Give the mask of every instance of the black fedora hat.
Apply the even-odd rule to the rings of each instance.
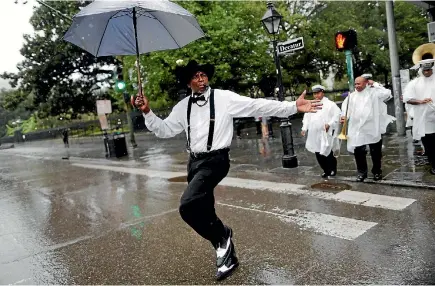
[[[214,65],[210,64],[206,64],[202,65],[198,64],[195,60],[191,60],[185,67],[181,69],[179,75],[180,81],[184,84],[189,84],[193,76],[199,71],[200,71],[204,72],[207,76],[209,80],[213,77],[215,70],[215,69]]]

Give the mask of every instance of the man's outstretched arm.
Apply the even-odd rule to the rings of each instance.
[[[230,98],[227,108],[228,112],[234,117],[276,116],[277,117],[287,117],[298,112],[315,112],[321,108],[321,105],[318,100],[307,100],[304,98],[306,91],[295,101],[290,102],[286,101],[281,102],[272,100],[262,99],[254,99],[247,97],[241,96],[235,93],[228,91]]]
[[[152,132],[158,137],[163,138],[168,138],[173,137],[178,134],[182,132],[184,128],[180,120],[179,111],[179,106],[177,105],[175,106],[167,118],[163,120],[154,114],[150,108],[147,98],[144,96],[138,96],[133,104],[136,106],[142,111],[145,119],[145,123],[148,129]]]

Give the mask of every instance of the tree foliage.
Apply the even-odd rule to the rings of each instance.
[[[94,91],[100,88],[100,83],[105,82],[113,71],[106,66],[114,62],[114,57],[97,58],[62,39],[70,24],[69,20],[55,14],[45,6],[37,6],[30,21],[34,29],[34,35],[24,35],[24,44],[20,52],[24,57],[24,61],[18,64],[18,73],[4,73],[2,77],[10,80],[11,87],[19,87],[21,92],[33,95],[35,109],[39,110],[42,116],[55,115],[72,109],[75,114],[95,109],[95,100]],[[72,16],[79,11],[79,7],[89,4],[89,2],[79,1],[51,1],[50,5],[67,15]]]
[[[176,62],[181,59],[186,65],[189,60],[196,60],[201,63],[213,63],[217,69],[211,83],[214,87],[234,90],[239,93],[248,95],[254,86],[261,89],[267,97],[273,92],[276,79],[271,40],[264,30],[260,21],[266,10],[266,1],[178,1],[179,4],[195,15],[206,36],[178,50],[155,52],[141,56],[140,63],[145,92],[150,99],[153,108],[171,105],[178,100],[177,91],[182,87],[175,75],[178,68]],[[313,84],[323,82],[319,75],[335,74],[336,82],[342,83],[346,76],[345,55],[335,50],[334,36],[337,31],[355,29],[358,34],[358,46],[354,53],[356,76],[371,71],[377,80],[387,83],[390,69],[385,11],[385,3],[381,1],[289,1],[283,2],[275,1],[275,7],[283,16],[283,28],[277,39],[281,42],[293,38],[304,37],[305,49],[292,55],[280,56],[284,87],[288,94],[297,94]],[[40,117],[68,112],[74,114],[94,110],[96,97],[104,96],[122,103],[122,97],[113,92],[97,92],[103,83],[112,84],[110,77],[112,70],[107,68],[110,64],[122,64],[130,93],[137,93],[137,76],[134,56],[112,58],[96,58],[61,39],[70,24],[41,5],[35,9],[31,22],[36,32],[33,36],[27,35],[21,52],[26,59],[18,65],[19,72],[15,74],[4,74],[19,91],[4,95],[4,108],[9,109],[17,108],[25,100],[27,109],[37,110]],[[410,3],[395,1],[396,27],[401,68],[412,67],[411,56],[416,47],[427,41],[426,16],[423,11]],[[53,1],[49,4],[68,15],[74,15],[80,7],[89,2]]]

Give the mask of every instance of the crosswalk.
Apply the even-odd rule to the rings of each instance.
[[[315,198],[321,200],[344,204],[351,206],[360,206],[397,212],[404,211],[417,201],[411,198],[375,194],[371,193],[348,190],[341,191],[336,193],[318,191],[311,189],[304,185],[260,180],[226,177],[219,185],[228,189],[235,188],[233,189],[262,192],[301,197],[307,199]],[[378,222],[365,220],[318,212],[309,211],[297,208],[293,209],[286,209],[275,206],[257,207],[250,205],[234,203],[227,200],[224,202],[217,202],[217,206],[252,213],[257,213],[277,219],[287,224],[295,225],[303,230],[312,231],[316,233],[346,240],[354,240],[361,236],[374,227],[378,225]],[[185,176],[185,172],[175,172],[116,166],[96,164],[78,163],[71,164],[76,167],[142,175],[151,178],[170,179]]]

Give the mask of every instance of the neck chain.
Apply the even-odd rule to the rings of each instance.
[[[196,104],[200,107],[201,107],[205,106],[208,102],[209,99],[207,97],[207,101],[206,99],[205,102],[202,104],[197,103],[199,102],[194,103]]]

